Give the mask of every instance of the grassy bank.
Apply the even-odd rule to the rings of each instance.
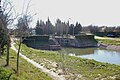
[[[120,41],[116,40],[108,39],[96,39],[98,42],[111,45],[115,45],[120,46]]]
[[[61,52],[46,51],[42,50],[38,50],[30,48],[29,49],[26,45],[22,44],[22,47],[21,52],[28,57],[33,60],[39,63],[49,69],[59,74],[60,75],[64,75],[67,80],[95,80],[93,79],[100,80],[100,79],[111,80],[120,79],[120,66],[112,64],[105,63],[101,63],[93,60],[84,59],[75,57],[67,56],[69,55],[65,54],[65,51]]]
[[[10,79],[11,80],[53,80],[51,78],[44,73],[40,71],[41,70],[35,67],[31,64],[24,60],[25,59],[20,58],[19,70],[19,74],[18,78],[16,74],[15,75],[16,70],[15,72],[16,68],[16,54],[11,48],[10,51],[10,66],[8,67],[4,67],[6,58],[5,55],[0,58],[0,66],[3,66],[1,67],[7,70],[11,72],[9,73],[12,73],[12,75]],[[3,80],[5,80],[4,78]],[[6,80],[8,80],[7,78]]]

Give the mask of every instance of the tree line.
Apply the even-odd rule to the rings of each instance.
[[[82,28],[82,32],[96,34],[94,35],[102,36],[106,36],[111,37],[109,36],[114,37],[120,37],[120,26],[99,26],[91,25],[87,25],[89,26],[85,26]]]
[[[87,25],[89,26],[84,26],[82,29],[83,32],[95,33],[98,32],[116,32],[120,33],[120,26],[101,26],[91,25]]]
[[[37,20],[36,26],[35,27],[35,31],[37,35],[42,35],[46,34],[47,35],[53,35],[51,34],[61,35],[63,34],[66,35],[64,34],[68,35],[66,34],[74,35],[78,34],[82,31],[82,27],[80,23],[76,22],[75,26],[74,24],[70,24],[68,20],[68,22],[63,22],[59,19],[56,20],[55,25],[52,24],[49,18],[47,18],[49,19],[45,22],[41,20]]]

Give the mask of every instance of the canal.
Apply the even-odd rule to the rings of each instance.
[[[79,48],[63,48],[64,51],[71,56],[75,56],[87,59],[93,59],[100,62],[104,62],[114,64],[120,65],[120,51],[116,51],[103,49],[97,48],[81,48],[83,49]]]

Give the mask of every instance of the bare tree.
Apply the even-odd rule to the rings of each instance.
[[[3,1],[3,4],[1,4],[1,0],[0,1],[0,26],[3,31],[4,36],[3,34],[1,43],[0,48],[3,48],[5,44],[4,43],[8,44],[7,45],[7,51],[6,62],[6,66],[10,65],[9,64],[9,55],[10,43],[10,39],[9,35],[8,26],[11,25],[16,18],[14,17],[13,16],[13,12],[14,10],[12,4],[6,0]],[[4,52],[4,49],[2,49],[2,52]]]
[[[24,9],[25,0],[23,4],[23,9],[21,15],[18,19],[18,22],[16,26],[17,26],[17,30],[21,32],[19,32],[18,31],[20,40],[18,45],[19,47],[18,48],[17,61],[17,75],[19,75],[19,55],[21,47],[21,44],[23,40],[22,38],[24,35],[24,37],[29,35],[29,25],[32,20],[32,17],[29,13],[31,12],[28,12],[30,5],[29,7],[31,0],[29,0],[28,5],[27,3],[27,8],[25,10],[25,14],[24,11],[23,13]]]

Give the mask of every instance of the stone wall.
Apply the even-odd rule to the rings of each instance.
[[[61,38],[63,37],[55,38],[61,46],[70,47],[84,47],[82,48],[87,47],[93,47],[97,46],[97,43],[95,39],[94,40],[94,35],[78,35],[80,36],[75,36],[75,38],[63,38],[65,37]]]
[[[50,50],[60,50],[61,48],[61,46],[68,47],[79,47],[77,48],[82,47],[82,48],[87,47],[93,47],[97,46],[97,43],[94,38],[94,35],[81,35],[77,36],[73,37],[75,38],[71,37],[73,38],[67,37],[58,36],[56,37],[50,37],[48,41],[48,36],[46,37],[47,36],[37,36],[25,37],[27,38],[23,41],[27,46],[37,49],[43,49],[47,50],[45,49]],[[44,37],[45,40],[43,40],[43,37]]]
[[[94,35],[77,35],[79,36],[75,36],[76,39],[78,43],[79,48],[80,47],[96,47],[97,46],[97,42],[94,38]]]

